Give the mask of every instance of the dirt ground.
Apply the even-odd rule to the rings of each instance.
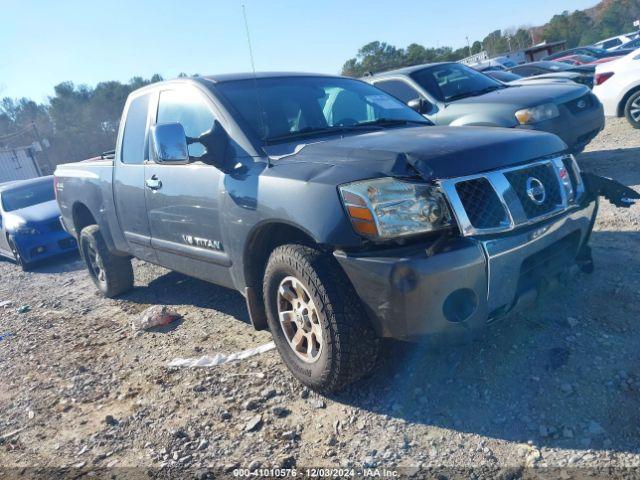
[[[192,472],[199,478],[207,478],[206,469],[232,474],[234,468],[287,467],[383,467],[417,475],[433,468],[473,468],[476,478],[510,470],[518,479],[525,467],[603,467],[640,467],[640,205],[618,210],[603,200],[592,240],[596,271],[591,275],[581,274],[525,314],[510,317],[490,329],[486,337],[468,346],[437,350],[388,342],[380,365],[372,376],[331,397],[322,397],[299,386],[273,351],[215,368],[167,368],[173,358],[234,352],[270,342],[270,334],[252,330],[241,295],[143,262],[135,261],[136,289],[116,300],[100,298],[78,258],[59,259],[25,274],[9,261],[0,261],[0,306],[0,332],[0,467],[21,467],[58,468],[58,473],[78,475],[106,468],[132,467],[163,472]],[[615,118],[579,158],[580,168],[608,176],[640,189],[640,131]],[[130,323],[141,311],[154,304],[166,304],[184,316],[180,322],[152,332],[133,334]],[[18,313],[23,304],[31,310]]]

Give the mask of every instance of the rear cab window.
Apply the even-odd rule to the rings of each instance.
[[[126,117],[121,152],[121,161],[126,164],[141,164],[146,160],[147,142],[147,134],[146,136],[150,94],[144,94],[134,98],[130,103]]]

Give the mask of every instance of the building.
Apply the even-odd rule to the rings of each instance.
[[[29,179],[42,176],[42,172],[36,160],[35,149],[32,145],[28,147],[20,147],[4,149],[0,149],[0,183],[17,180]]]
[[[540,60],[545,57],[552,54],[566,49],[566,41],[558,41],[549,43],[545,42],[520,50],[501,54],[493,57],[489,57],[488,53],[484,51],[461,60],[459,62],[476,68],[499,67],[505,68],[509,68],[516,65]]]

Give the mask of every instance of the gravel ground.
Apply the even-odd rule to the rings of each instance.
[[[215,368],[179,369],[166,367],[171,359],[217,352],[229,353],[267,343],[271,335],[251,329],[241,295],[143,262],[135,262],[136,289],[116,300],[101,299],[77,258],[60,259],[24,274],[8,261],[0,261],[0,305],[0,334],[0,466],[56,468],[64,475],[114,467],[146,467],[172,473],[188,467],[204,479],[202,468],[314,467],[384,467],[412,474],[434,468],[475,468],[473,475],[519,478],[527,467],[640,467],[640,336],[637,331],[640,315],[640,204],[628,209],[615,209],[603,200],[592,240],[596,270],[592,275],[581,274],[525,314],[510,317],[490,329],[486,337],[468,346],[436,350],[389,342],[376,373],[335,396],[324,398],[298,385],[273,351]],[[621,119],[613,119],[579,159],[581,167],[640,188],[640,134]],[[133,333],[129,324],[139,313],[155,303],[169,305],[183,316],[181,321],[152,332]],[[22,304],[31,307],[29,312],[17,313]]]

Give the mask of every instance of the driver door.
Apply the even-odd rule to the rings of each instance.
[[[200,143],[189,144],[190,164],[172,164],[155,162],[153,158],[145,164],[145,193],[152,246],[156,252],[160,264],[191,275],[224,284],[222,278],[227,276],[230,262],[222,241],[220,222],[219,200],[224,175],[215,167],[198,160],[206,151]],[[160,91],[155,121],[156,124],[171,123],[181,123],[188,138],[197,138],[212,128],[216,119],[210,100],[193,86],[178,86]]]

